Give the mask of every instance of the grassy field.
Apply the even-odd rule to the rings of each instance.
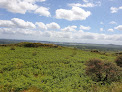
[[[17,46],[13,47],[14,49],[10,46],[4,47],[5,46],[0,46],[0,92],[122,92],[122,84],[117,82],[118,83],[112,83],[111,85],[99,86],[100,85],[94,83],[85,73],[85,62],[92,58],[96,58],[109,61],[114,62],[116,56],[113,55],[109,53],[107,54],[95,53],[88,51],[84,51],[70,48],[62,47],[58,48],[42,47],[35,48],[31,47],[19,47]]]

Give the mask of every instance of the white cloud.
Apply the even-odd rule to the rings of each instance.
[[[116,13],[118,10],[119,9],[115,7],[111,7],[111,9],[110,7],[111,13]]]
[[[104,29],[102,28],[100,28],[100,31],[104,31]]]
[[[122,9],[122,6],[120,6],[119,9]]]
[[[32,29],[37,27],[31,22],[27,22],[29,21],[25,22],[24,20],[16,18],[14,18],[10,20],[0,20],[0,27],[4,27],[15,28],[30,28],[28,29],[32,28]]]
[[[115,31],[113,29],[109,29],[106,31],[113,32]]]
[[[81,30],[79,31],[67,31],[69,32],[65,31],[41,31],[37,30],[39,31],[29,29],[15,28],[0,28],[0,36],[2,37],[6,36],[4,37],[15,37],[14,40],[17,36],[20,39],[22,39],[22,37],[29,37],[29,35],[32,40],[32,38],[35,39],[41,38],[40,39],[43,37],[48,37],[48,39],[54,39],[52,40],[60,39],[64,39],[64,38],[68,40],[66,41],[71,40],[81,40],[79,41],[83,40],[82,41],[84,40],[90,43],[95,42],[93,41],[97,41],[97,44],[100,40],[101,41],[104,43],[108,41],[112,42],[111,43],[113,42],[122,41],[122,34],[116,34],[110,35],[95,33],[89,32],[85,32]],[[75,28],[76,28],[76,26],[72,27]]]
[[[58,29],[60,29],[60,25],[54,22],[53,22],[49,24],[45,24],[41,22],[36,22],[37,27],[40,29],[44,30],[48,30],[53,29],[53,30]]]
[[[95,35],[89,32],[85,32],[81,30],[79,31],[73,35],[74,37],[72,38],[79,39],[95,39]]]
[[[70,3],[72,4],[68,4],[68,6],[75,7],[95,7],[96,5],[92,3],[81,4],[79,3]]]
[[[41,22],[36,22],[35,26],[36,25],[37,25],[39,29],[46,30],[47,30],[47,28],[45,24]]]
[[[61,31],[70,32],[75,32],[77,27],[78,26],[69,26],[67,27],[66,27],[62,29],[61,30]]]
[[[0,32],[3,34],[7,34],[11,35],[12,34],[16,35],[16,34],[29,35],[34,35],[36,33],[32,30],[19,28],[0,28]]]
[[[112,22],[109,22],[109,24],[118,24],[114,21],[110,21]]]
[[[25,21],[21,19],[15,18],[14,18],[10,20],[0,20],[0,35],[1,39],[3,37],[7,37],[5,38],[10,37],[10,38],[12,37],[16,37],[14,38],[15,40],[18,36],[18,38],[21,39],[25,37],[27,38],[28,37],[35,39],[41,38],[40,39],[42,38],[40,37],[47,37],[47,39],[54,39],[52,40],[61,39],[67,39],[67,41],[69,40],[73,41],[71,40],[86,40],[91,43],[93,40],[93,42],[95,41],[100,42],[102,40],[104,44],[105,41],[109,41],[113,42],[113,41],[117,42],[122,41],[122,34],[114,34],[110,35],[97,33],[88,32],[82,31],[87,29],[88,31],[88,26],[86,27],[84,26],[80,29],[82,30],[77,30],[77,26],[73,25],[74,26],[68,26],[62,29],[60,29],[60,25],[54,22],[47,24],[45,24],[41,22],[36,22],[35,25],[31,22]],[[115,27],[115,29],[120,30],[122,30],[122,25],[118,25],[120,26]],[[59,29],[59,31],[51,30],[50,32],[50,29]],[[113,29],[107,29],[112,32],[113,32]],[[36,27],[39,27],[35,30],[36,29],[32,29]],[[103,28],[99,28],[102,30],[103,30]],[[39,30],[42,29],[46,31]],[[39,28],[41,29],[38,29]]]
[[[45,2],[47,0],[22,0],[25,2],[33,3],[38,2]]]
[[[122,31],[122,25],[120,25],[114,28],[115,29]]]
[[[35,13],[40,14],[40,16],[44,16],[48,17],[51,16],[48,8],[44,7],[41,7],[37,9],[36,8]]]
[[[0,20],[0,27],[14,27],[15,25],[12,21],[6,20]]]
[[[43,2],[47,0],[0,0],[0,8],[3,8],[10,12],[24,14],[27,12],[33,11],[31,12],[35,11],[35,13],[39,13],[41,15],[39,16],[44,16],[49,17],[50,16],[50,12],[48,11],[49,9],[45,7],[41,7],[43,6],[39,7],[36,3],[37,2]]]
[[[88,27],[81,25],[80,24],[80,29],[83,30],[90,30],[92,28],[88,26],[86,26]]]
[[[83,0],[84,3],[80,4],[82,3],[72,3],[68,4],[68,6],[75,7],[86,7],[84,8],[90,7],[101,6],[101,2],[99,1],[95,2],[97,1],[93,1]]]
[[[57,38],[66,38],[71,39],[72,37],[72,32],[60,31],[51,31],[52,33],[52,37]]]
[[[27,22],[29,21],[25,22],[24,20],[16,18],[14,18],[11,20],[17,27],[22,28],[36,28],[36,26],[31,22]]]
[[[79,39],[89,39],[93,41],[94,40],[99,40],[97,41],[101,40],[106,41],[106,40],[117,41],[122,41],[122,34],[119,35],[119,34],[108,35],[104,34],[94,33],[88,32],[80,31],[72,35],[75,36],[72,38]]]
[[[14,28],[18,28],[29,29],[33,29],[37,28],[42,30],[46,30],[55,29],[53,30],[57,29],[60,29],[60,25],[54,22],[47,24],[45,24],[41,22],[37,22],[34,24],[31,22],[25,21],[21,19],[17,18],[14,18],[10,20],[0,20],[0,27],[4,27],[5,29],[5,27]]]
[[[122,9],[122,6],[118,7],[119,8],[115,7],[111,7],[111,9],[110,7],[111,13],[116,13],[120,10]]]
[[[60,27],[57,23],[53,22],[49,24],[46,24],[48,30],[49,29],[60,29]]]
[[[1,0],[0,3],[0,8],[4,8],[8,11],[10,12],[17,13],[25,14],[27,12],[25,11],[35,10],[38,6],[37,5],[26,1],[27,0],[22,1],[18,0]]]
[[[86,2],[90,2],[87,0],[83,0],[83,2],[88,3]]]
[[[45,31],[43,32],[42,32],[41,36],[48,37],[52,37],[52,32],[50,31]]]
[[[85,20],[87,17],[91,15],[91,12],[89,11],[85,11],[84,9],[77,7],[72,7],[72,9],[71,10],[61,9],[57,9],[56,12],[56,18],[59,19],[65,19],[70,21],[77,20]]]
[[[102,25],[105,23],[101,22],[99,23]]]
[[[35,1],[41,2],[45,2],[47,0],[37,0]]]

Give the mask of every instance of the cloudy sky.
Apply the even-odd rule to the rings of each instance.
[[[35,40],[48,41],[67,42],[72,42],[87,43],[108,44],[121,44],[122,46],[122,0],[0,0],[0,38],[3,39],[16,39]]]

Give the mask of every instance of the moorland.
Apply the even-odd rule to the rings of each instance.
[[[87,50],[79,49],[71,47],[71,48],[52,44],[32,43],[24,42],[20,42],[22,43],[10,44],[1,44],[0,47],[0,92],[121,92],[122,90],[122,85],[121,68],[120,64],[122,64],[121,55],[121,53],[117,54],[113,51],[114,52],[105,52],[97,50]],[[119,56],[119,65],[115,62]],[[101,79],[96,75],[100,74]],[[100,67],[104,67],[104,69],[102,68],[97,67],[98,64]],[[92,62],[93,60],[93,63],[89,63],[87,62]],[[108,70],[108,75],[106,75],[106,74]],[[106,80],[105,81],[106,76],[107,76],[108,76]]]

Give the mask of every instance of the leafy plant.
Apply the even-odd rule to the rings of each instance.
[[[91,58],[93,58],[97,57],[100,59],[105,60],[114,61],[115,57],[108,54],[108,56],[102,55],[99,53],[92,53],[88,51],[84,51],[76,49],[64,47],[57,47],[57,45],[48,44],[32,43],[30,44],[34,44],[35,47],[26,47],[23,45],[27,43],[17,43],[19,44],[14,44],[10,45],[0,46],[0,92],[22,92],[20,91],[31,92],[37,90],[45,92],[51,91],[52,92],[86,92],[86,91],[90,92],[91,88],[91,84],[93,84],[93,82],[85,73],[85,67],[84,63]],[[14,51],[9,50],[12,46],[16,47]]]
[[[32,54],[32,56],[36,56],[37,54],[38,53],[34,51]]]
[[[122,55],[121,55],[117,57],[115,61],[118,66],[122,67]]]
[[[120,73],[120,68],[113,63],[111,62],[106,62],[108,61],[103,62],[102,60],[98,59],[93,59],[89,60],[86,64],[87,68],[86,66],[86,74],[91,77],[93,81],[100,82],[102,82],[103,85],[106,81],[106,83],[110,83],[114,81],[120,80],[121,72]]]
[[[11,50],[15,50],[15,47],[13,46],[9,49]]]
[[[103,68],[104,63],[99,59],[93,59],[89,60],[86,64],[87,68],[86,66],[86,73],[89,77],[90,75],[94,81],[98,82],[102,80],[102,76]]]

